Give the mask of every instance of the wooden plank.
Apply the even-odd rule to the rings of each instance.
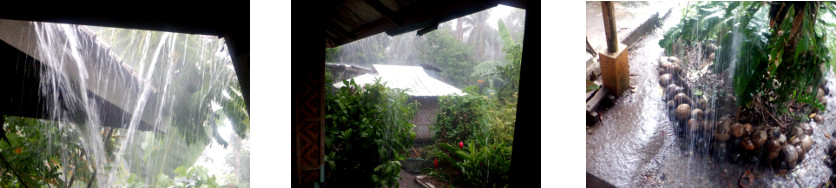
[[[628,46],[637,41],[643,36],[644,36],[652,31],[656,26],[656,24],[659,20],[659,12],[655,13],[647,20],[629,34],[621,41],[624,45],[628,45]]]
[[[325,24],[328,29],[327,31],[329,31],[333,32],[338,35],[343,38],[354,40],[356,40],[356,36],[335,22],[337,22],[337,20],[332,20],[328,22]]]
[[[364,2],[373,8],[379,13],[381,14],[383,18],[391,23],[396,25],[400,25],[403,20],[401,15],[396,15],[396,14],[384,4],[377,0],[365,0]]]
[[[587,106],[586,110],[589,111],[593,111],[597,110],[598,107],[601,102],[606,99],[607,95],[611,94],[610,93],[609,89],[605,87],[601,87],[595,94],[591,99],[587,100],[586,106]]]

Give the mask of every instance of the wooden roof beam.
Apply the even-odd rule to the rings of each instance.
[[[397,25],[401,25],[403,20],[403,16],[398,15],[378,0],[365,0],[364,2],[373,8],[379,13],[381,14],[383,18],[393,24]]]
[[[346,38],[352,40],[357,40],[356,36],[352,33],[346,30],[342,27],[338,25],[333,20],[330,22],[326,22],[326,27],[333,32],[341,37]],[[342,43],[342,41],[339,41],[337,42]]]
[[[427,33],[428,33],[437,29],[439,24],[440,23],[436,22],[431,25],[425,28],[418,30],[417,33],[418,36],[422,36]]]

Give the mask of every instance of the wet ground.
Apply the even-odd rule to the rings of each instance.
[[[828,103],[827,108],[828,113],[824,114],[826,120],[823,125],[812,124],[815,129],[813,136],[815,144],[801,163],[793,171],[784,172],[765,166],[741,162],[739,163],[721,162],[704,153],[692,153],[682,139],[674,133],[674,127],[664,107],[662,89],[658,83],[657,61],[664,50],[657,44],[665,31],[678,22],[682,12],[675,9],[662,26],[629,48],[631,83],[635,88],[632,92],[628,92],[616,101],[616,105],[602,112],[601,122],[591,127],[586,142],[586,171],[618,187],[739,187],[741,176],[750,174],[754,179],[750,187],[818,187],[827,183],[832,171],[823,163],[826,158],[824,152],[829,139],[825,134],[833,133],[835,129],[832,120],[836,114],[836,103]],[[831,72],[827,77],[828,83],[827,87],[831,90],[836,89],[836,77]],[[832,102],[836,97],[832,94],[826,97]]]
[[[424,187],[420,185],[416,182],[415,181],[415,177],[420,174],[413,174],[408,172],[402,169],[400,173],[400,177],[398,181],[399,183],[399,187],[406,188],[421,188]]]

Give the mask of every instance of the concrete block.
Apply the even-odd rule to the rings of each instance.
[[[614,53],[609,53],[605,50],[599,52],[599,57],[601,73],[602,74],[603,86],[608,88],[616,97],[620,97],[630,86],[629,77],[630,73],[629,72],[628,51],[627,46],[623,44],[618,44],[618,50]]]

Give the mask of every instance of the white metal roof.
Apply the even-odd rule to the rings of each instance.
[[[361,75],[353,78],[358,85],[369,84],[374,83],[374,79],[380,77],[382,82],[386,82],[386,85],[391,88],[408,89],[407,93],[411,96],[442,96],[451,94],[464,95],[464,93],[459,89],[455,87],[431,77],[427,75],[422,66],[383,65],[374,64],[374,69],[378,72]],[[333,86],[338,88],[344,86],[342,82],[334,83]]]

